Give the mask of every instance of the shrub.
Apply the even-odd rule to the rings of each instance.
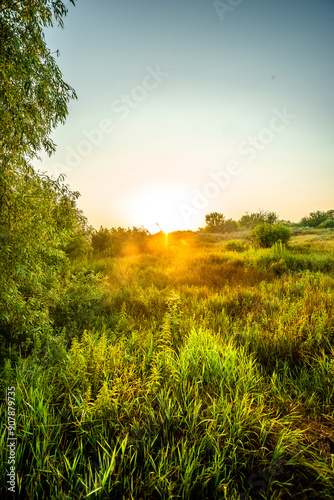
[[[86,235],[84,231],[79,231],[73,235],[67,244],[64,249],[66,254],[69,258],[73,260],[77,258],[83,258],[91,249],[91,247],[88,239],[88,235]]]
[[[232,240],[231,240],[227,242],[225,246],[226,250],[240,252],[244,252],[246,249],[247,251],[247,246],[244,241]]]
[[[268,248],[272,247],[275,243],[281,241],[283,245],[288,242],[291,237],[291,230],[285,226],[279,225],[272,225],[265,223],[257,226],[251,231],[250,238],[253,243],[257,246],[259,246],[262,248]]]
[[[334,220],[333,220],[327,219],[329,220],[324,221],[320,224],[319,224],[318,228],[334,228]]]

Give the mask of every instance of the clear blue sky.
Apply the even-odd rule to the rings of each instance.
[[[72,102],[66,124],[55,131],[53,137],[58,147],[55,155],[49,159],[44,154],[35,167],[55,175],[65,171],[69,185],[82,194],[78,203],[94,227],[145,225],[152,232],[157,221],[166,230],[203,227],[205,214],[216,210],[237,220],[245,211],[275,210],[281,218],[297,221],[311,211],[334,209],[334,2],[330,0],[229,0],[218,2],[199,0],[94,0],[78,0],[76,7],[70,6],[64,30],[54,28],[47,31],[47,41],[51,50],[59,49],[61,54],[57,61],[66,81],[76,89],[79,101]]]

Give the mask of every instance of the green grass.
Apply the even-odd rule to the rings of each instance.
[[[294,236],[288,248],[254,249],[233,236],[233,241],[207,235],[171,238],[168,244],[149,253],[97,260],[89,258],[74,262],[72,272],[100,276],[100,282],[89,286],[99,287],[90,303],[74,281],[68,289],[68,300],[59,312],[57,329],[47,346],[13,366],[8,363],[1,376],[2,391],[8,385],[16,385],[17,433],[17,488],[21,498],[36,499],[62,498],[133,499],[244,499],[257,498],[280,499],[332,499],[334,493],[334,236],[328,231]],[[6,407],[2,404],[1,461],[6,462]],[[0,477],[4,488],[6,467]]]

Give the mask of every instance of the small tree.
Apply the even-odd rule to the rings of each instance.
[[[237,222],[232,219],[225,219],[225,216],[223,214],[216,212],[209,213],[205,217],[206,225],[205,230],[209,232],[216,233],[223,233],[236,231],[238,228]]]
[[[253,229],[256,225],[267,223],[271,225],[278,223],[278,215],[274,212],[260,210],[259,212],[249,214],[248,212],[240,218],[239,222],[239,226],[248,229]]]
[[[225,231],[223,232],[229,233],[233,232],[238,231],[239,228],[237,222],[231,218],[225,221],[225,223],[224,228],[225,226]]]
[[[205,229],[209,232],[216,232],[214,233],[224,232],[224,228],[225,218],[223,214],[221,213],[216,212],[212,212],[212,213],[206,215],[205,217],[206,227]]]
[[[251,232],[250,237],[254,244],[263,248],[269,248],[276,243],[280,241],[284,244],[288,242],[291,237],[291,230],[285,226],[279,225],[270,225],[269,223],[265,223],[256,226]]]

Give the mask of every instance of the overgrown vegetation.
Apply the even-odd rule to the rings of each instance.
[[[271,225],[267,223],[256,225],[252,231],[251,230],[250,238],[253,243],[263,248],[270,248],[276,243],[280,242],[285,245],[291,237],[291,230],[284,226],[276,224],[275,225]]]
[[[302,218],[299,224],[302,226],[314,227],[327,228],[334,228],[334,210],[322,211],[318,210],[310,213],[309,216]]]
[[[334,490],[333,380],[334,372],[334,237],[331,229],[294,232],[290,245],[273,212],[246,215],[242,225],[258,234],[264,222],[271,227],[266,233],[281,236],[258,248],[241,231],[225,235],[236,228],[235,222],[215,215],[211,222],[220,231],[197,233],[189,231],[151,235],[143,228],[93,230],[76,206],[77,193],[70,190],[62,178],[55,180],[35,171],[29,162],[43,149],[52,154],[51,130],[66,119],[68,99],[75,97],[74,90],[62,81],[62,75],[44,41],[43,28],[56,22],[61,25],[67,9],[62,1],[4,2],[0,4],[1,73],[0,88],[3,99],[1,116],[0,243],[0,384],[2,395],[15,393],[15,403],[1,399],[1,498],[12,495],[8,489],[8,460],[9,412],[15,408],[15,497],[26,499],[157,499],[164,498],[199,499],[296,498],[333,499]]]
[[[17,450],[17,484],[22,498],[170,498],[331,498],[334,491],[333,453],[334,449],[333,421],[334,331],[334,239],[331,230],[322,230],[316,238],[294,237],[288,247],[279,244],[267,249],[257,249],[238,240],[228,241],[214,237],[201,242],[201,235],[190,232],[150,237],[150,250],[111,257],[91,254],[72,259],[68,276],[87,277],[86,290],[81,290],[82,282],[70,280],[53,316],[58,323],[46,346],[12,364],[8,358],[1,376],[3,391],[8,384],[17,386],[17,431],[20,441]],[[6,449],[3,445],[1,459],[6,462]],[[1,439],[5,444],[6,428],[4,424]],[[5,468],[1,477],[5,483]]]
[[[0,340],[3,357],[15,360],[19,353],[26,354],[46,343],[53,330],[50,308],[64,293],[68,262],[64,249],[72,234],[84,229],[87,224],[86,219],[76,207],[77,192],[72,192],[64,183],[64,177],[55,180],[42,173],[38,173],[31,167],[31,161],[42,149],[50,155],[56,148],[50,137],[51,130],[66,119],[68,101],[76,97],[74,90],[62,80],[62,75],[45,41],[43,29],[56,23],[62,27],[67,10],[63,2],[46,0],[35,2],[11,2],[4,0],[0,6],[0,38],[1,42],[0,81],[1,104],[0,125],[1,129],[0,222]]]
[[[237,221],[230,219],[226,219],[222,213],[217,212],[213,212],[205,216],[206,225],[204,229],[206,232],[213,233],[228,233],[245,230],[253,230],[260,226],[264,227],[273,226],[277,226],[292,227],[304,229],[319,228],[319,229],[334,228],[334,210],[311,212],[308,217],[303,217],[297,224],[286,220],[280,220],[278,215],[274,212],[270,211],[259,210],[258,212],[251,213],[247,212]]]

